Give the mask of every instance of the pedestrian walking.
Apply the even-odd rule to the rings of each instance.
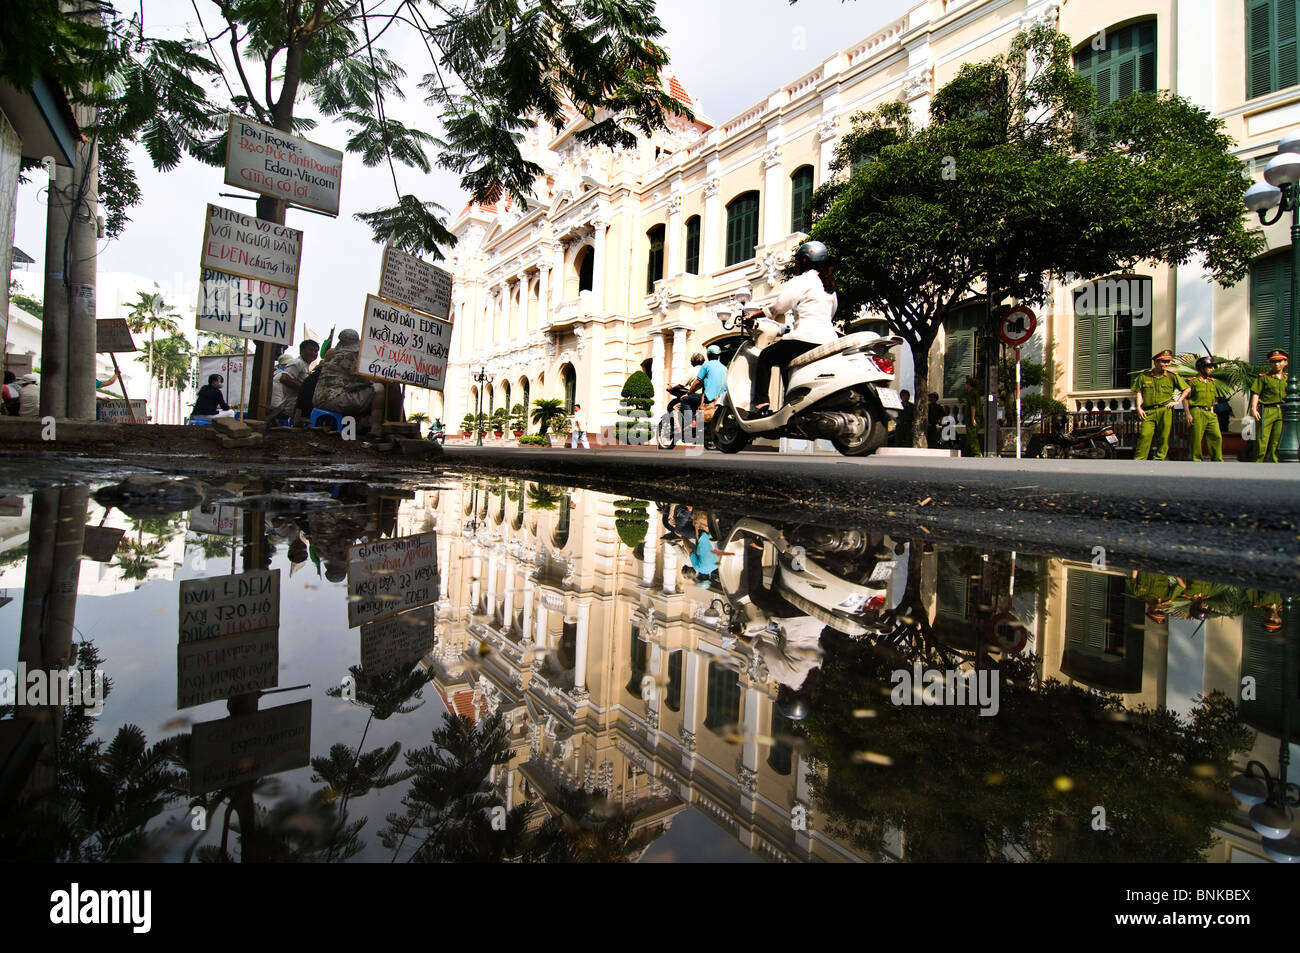
[[[980,437],[980,426],[982,406],[982,395],[978,392],[975,378],[968,376],[966,380],[963,402],[963,412],[965,429],[963,456],[972,457],[982,457]]]
[[[944,407],[940,404],[940,398],[938,392],[931,392],[928,396],[927,418],[928,422],[926,435],[928,448],[939,448],[941,441],[941,429],[945,413]]]
[[[580,404],[575,403],[571,415],[571,437],[570,448],[575,448],[579,446],[579,440],[583,449],[590,449],[587,434],[584,415]]]
[[[1257,444],[1255,462],[1278,462],[1277,453],[1282,431],[1282,415],[1281,408],[1288,380],[1287,370],[1289,357],[1285,350],[1275,349],[1267,355],[1272,370],[1260,374],[1250,388],[1251,398],[1250,414],[1259,422],[1256,429]]]
[[[1223,463],[1222,446],[1222,435],[1219,419],[1215,411],[1215,405],[1218,399],[1217,385],[1210,375],[1215,366],[1212,356],[1203,356],[1196,360],[1197,376],[1187,382],[1188,392],[1186,411],[1190,433],[1189,455],[1192,462],[1201,460],[1202,440],[1206,443],[1210,460]]]
[[[896,426],[889,438],[889,445],[897,447],[911,447],[913,443],[913,434],[916,405],[910,399],[910,391],[901,389],[900,396],[902,406],[897,415]]]
[[[1136,396],[1136,413],[1142,422],[1134,460],[1146,460],[1150,454],[1152,460],[1164,460],[1167,454],[1172,423],[1173,407],[1182,401],[1188,391],[1187,385],[1168,368],[1174,355],[1167,348],[1154,356],[1152,369],[1138,374],[1131,387]]]

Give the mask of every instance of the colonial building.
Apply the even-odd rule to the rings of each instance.
[[[622,383],[641,366],[652,374],[657,392],[685,377],[690,354],[728,336],[717,315],[743,286],[760,302],[773,295],[780,269],[808,226],[808,196],[826,179],[835,146],[854,114],[893,99],[908,102],[917,121],[925,121],[931,96],[965,64],[1003,53],[1016,32],[1038,22],[1054,23],[1076,43],[1075,63],[1107,100],[1138,90],[1175,92],[1225,120],[1243,163],[1258,173],[1284,133],[1300,121],[1300,81],[1293,0],[1157,0],[1138,10],[1119,0],[928,0],[724,122],[711,122],[673,73],[665,73],[669,90],[696,111],[696,123],[679,122],[628,151],[588,150],[576,143],[577,118],[557,136],[538,128],[527,141],[527,154],[545,170],[526,209],[509,202],[467,206],[455,221],[456,329],[444,405],[449,416],[474,410],[478,372],[493,379],[484,389],[484,410],[546,396],[584,404],[592,431],[613,424]],[[1201,264],[1144,267],[1099,286],[1064,281],[1055,285],[1027,354],[1048,364],[1049,392],[1075,410],[1128,410],[1130,372],[1148,365],[1152,350],[1200,351],[1203,341],[1221,355],[1260,361],[1269,348],[1287,344],[1289,270],[1287,225],[1282,221],[1267,230],[1269,248],[1246,281],[1226,290],[1213,284]],[[984,358],[977,328],[980,304],[953,316],[932,355],[931,379],[951,398]],[[900,387],[911,386],[910,357],[900,349]],[[1107,294],[1122,279],[1132,295]]]

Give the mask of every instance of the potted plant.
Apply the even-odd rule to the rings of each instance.
[[[462,436],[468,439],[472,436],[475,420],[475,416],[471,413],[467,413],[464,417],[461,423]]]
[[[421,435],[423,426],[429,422],[429,418],[427,414],[423,412],[418,412],[408,415],[407,422],[412,422],[417,424],[417,436]]]
[[[638,370],[628,377],[621,392],[622,401],[617,413],[621,420],[617,423],[616,440],[631,445],[643,445],[649,442],[651,434],[649,419],[654,398],[654,388],[651,378],[644,371]]]
[[[560,398],[538,398],[533,401],[533,408],[531,416],[531,421],[539,426],[538,434],[546,435],[549,428],[553,422],[565,416],[564,403]]]
[[[517,403],[511,407],[510,414],[510,424],[513,434],[517,438],[523,436],[527,426],[526,411],[522,404]]]
[[[493,411],[490,418],[491,428],[497,438],[502,438],[509,415],[506,407],[499,407]]]

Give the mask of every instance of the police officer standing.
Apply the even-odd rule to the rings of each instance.
[[[1153,369],[1137,374],[1131,389],[1136,395],[1136,412],[1142,422],[1134,460],[1146,460],[1149,453],[1154,460],[1164,460],[1167,454],[1172,422],[1172,407],[1184,398],[1188,390],[1183,381],[1167,367],[1173,359],[1172,351],[1166,349],[1153,356]]]
[[[1212,356],[1203,356],[1196,360],[1197,376],[1188,382],[1188,399],[1186,412],[1190,428],[1189,456],[1192,461],[1200,461],[1201,457],[1202,439],[1206,442],[1209,458],[1214,461],[1223,462],[1222,449],[1222,436],[1219,420],[1215,413],[1214,406],[1218,399],[1217,385],[1210,375],[1215,366]]]
[[[1257,443],[1255,462],[1278,462],[1277,454],[1282,432],[1282,415],[1281,408],[1288,380],[1288,355],[1285,350],[1275,349],[1267,355],[1271,366],[1270,372],[1260,374],[1250,388],[1251,398],[1250,414],[1259,422],[1256,435]]]

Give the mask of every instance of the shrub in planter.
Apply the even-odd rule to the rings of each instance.
[[[548,436],[534,434],[532,435],[526,435],[518,437],[518,444],[523,445],[551,446]]]
[[[522,404],[517,403],[510,409],[510,427],[516,437],[522,436],[527,428],[527,416],[525,408]]]
[[[473,413],[467,413],[464,417],[461,423],[461,430],[464,435],[469,436],[471,435],[474,427],[475,417]]]
[[[645,541],[649,526],[646,501],[627,499],[621,499],[614,501],[616,530],[621,540],[630,547],[635,548]]]
[[[490,419],[491,428],[497,435],[501,435],[504,431],[509,415],[508,411],[504,407],[500,407],[492,412]]]
[[[654,389],[652,379],[643,371],[638,370],[628,377],[621,392],[622,401],[617,414],[622,419],[617,423],[616,438],[617,442],[635,445],[643,445],[649,442],[651,435],[651,426],[649,419],[654,399]]]

